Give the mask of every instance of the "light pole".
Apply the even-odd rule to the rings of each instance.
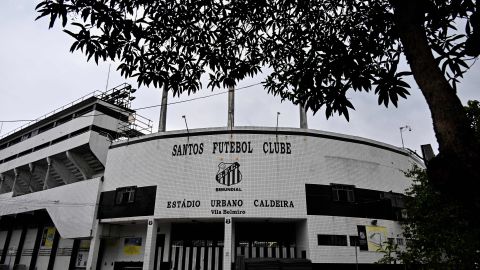
[[[355,245],[354,244],[355,252],[356,266],[356,270],[358,270],[358,261],[357,246],[357,241],[359,240],[355,239],[354,241]]]
[[[189,130],[186,117],[185,115],[182,115],[182,117],[185,121],[185,123],[187,131],[187,141],[189,141]]]
[[[412,131],[411,127],[408,125],[404,125],[406,126],[403,126],[399,128],[401,137],[402,147],[402,148],[406,148],[404,146],[403,135],[403,131],[404,129],[408,129],[408,131]]]
[[[280,112],[277,112],[276,123],[276,139],[278,143],[278,122],[279,120]]]

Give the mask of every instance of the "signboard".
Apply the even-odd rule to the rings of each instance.
[[[301,217],[305,215],[304,198],[300,195],[304,194],[304,187],[292,179],[308,177],[309,172],[302,170],[305,166],[302,162],[301,168],[292,169],[292,162],[296,162],[295,154],[299,153],[296,146],[297,139],[303,143],[303,139],[290,136],[283,136],[279,138],[270,134],[263,136],[257,134],[232,136],[227,134],[223,136],[197,136],[190,138],[170,139],[150,142],[163,145],[162,147],[155,147],[149,152],[150,158],[144,157],[148,161],[145,165],[155,172],[146,177],[144,184],[155,185],[159,182],[172,183],[157,189],[154,217],[158,218],[207,217],[221,218],[230,217]],[[108,171],[110,177],[115,178],[118,173],[121,183],[108,183],[113,188],[137,181],[135,177],[125,170]]]
[[[387,240],[387,229],[386,227],[378,226],[366,226],[366,231],[368,246],[368,250],[371,251],[378,251],[385,250],[385,248]]]
[[[361,225],[357,225],[358,237],[358,245],[360,250],[368,251],[368,245],[367,241],[366,230],[365,226]]]
[[[54,227],[45,227],[43,231],[41,246],[44,247],[51,248],[53,245],[53,241],[55,236],[56,230],[56,228]]]
[[[295,206],[293,200],[271,199],[267,199],[263,198],[259,199],[252,199],[247,202],[242,199],[220,200],[215,200],[203,201],[184,198],[180,200],[167,201],[166,208],[178,208],[180,209],[199,208],[203,205],[210,206],[210,211],[212,215],[243,215],[247,214],[246,208],[244,205],[247,203],[255,208],[294,208]],[[240,162],[234,162],[228,163],[226,162],[220,162],[216,173],[215,180],[218,184],[225,187],[216,187],[215,192],[241,192],[243,188],[237,187],[230,187],[239,184],[242,180],[242,174],[240,170]]]
[[[79,251],[77,254],[75,265],[75,267],[81,268],[85,268],[87,264],[88,254],[88,252],[83,251]]]
[[[79,246],[79,251],[78,251],[75,263],[75,267],[80,268],[85,268],[87,264],[88,255],[91,242],[91,240],[81,240]]]
[[[358,243],[360,250],[377,252],[378,251],[385,250],[387,239],[387,228],[380,226],[371,226],[357,225],[358,237]]]
[[[125,238],[124,241],[124,246],[123,251],[125,255],[137,255],[141,254],[142,238],[140,237],[137,237],[133,238]]]

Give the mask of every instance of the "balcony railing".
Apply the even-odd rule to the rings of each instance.
[[[130,95],[137,90],[132,88],[130,84],[123,83],[104,92],[96,90],[81,97],[50,112],[24,124],[0,136],[0,140],[25,128],[49,117],[57,113],[83,101],[89,98],[94,97],[117,106],[126,108],[130,109],[131,101],[135,98]],[[138,119],[144,118],[139,123],[140,126],[144,125],[147,121],[151,121],[145,118],[139,116],[135,114],[135,118]],[[144,126],[140,130],[148,131]],[[150,132],[151,134],[151,127]]]

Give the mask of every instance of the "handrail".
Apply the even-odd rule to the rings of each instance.
[[[21,126],[14,129],[0,136],[0,140],[24,128],[40,121],[68,107],[70,107],[74,105],[91,97],[95,97],[101,94],[102,92],[98,90],[89,93],[67,104],[41,116],[36,119],[30,121],[25,124],[21,125]]]
[[[122,83],[108,90],[103,92],[98,90],[96,90],[85,95],[69,103],[50,112],[26,123],[14,129],[0,136],[0,140],[27,127],[44,119],[58,112],[74,105],[91,97],[96,97],[100,99],[105,96],[108,92],[111,92],[123,87],[125,87],[129,85],[128,83]]]

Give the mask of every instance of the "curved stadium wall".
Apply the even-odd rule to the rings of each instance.
[[[227,269],[239,259],[247,261],[266,259],[309,259],[318,269],[336,269],[357,263],[371,265],[383,256],[378,250],[384,248],[386,241],[396,241],[401,247],[405,242],[399,222],[402,218],[402,194],[411,182],[402,173],[421,161],[402,149],[368,139],[332,133],[302,129],[236,127],[232,129],[217,128],[158,133],[112,144],[109,150],[97,217],[104,228],[116,233],[97,235],[117,244],[105,245],[98,265],[134,266],[142,263],[162,268],[193,269],[208,260],[203,269]],[[137,239],[138,250],[133,255],[125,251],[128,239]]]

